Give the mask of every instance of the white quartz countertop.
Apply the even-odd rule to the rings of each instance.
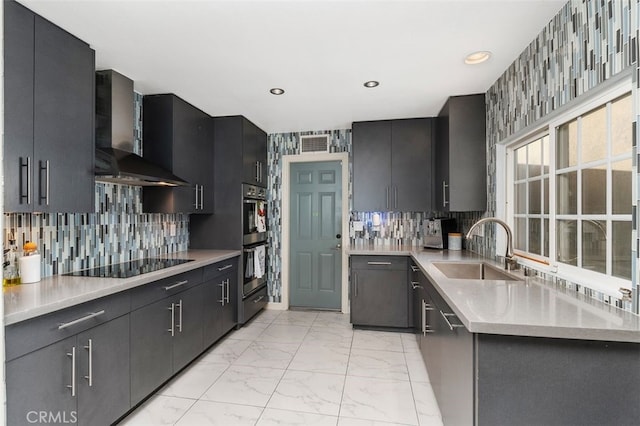
[[[466,251],[431,250],[414,247],[365,248],[351,247],[348,255],[393,255],[410,256],[430,280],[439,293],[470,332],[479,333],[590,340],[633,342],[640,343],[640,316],[588,297],[538,277],[525,277],[522,270],[511,273],[524,281],[449,279],[432,263],[440,261],[455,262],[481,261],[493,264],[497,263]]]
[[[102,278],[58,275],[44,278],[39,282],[3,288],[5,325],[9,325],[116,293],[211,264],[238,256],[242,253],[238,250],[189,250],[162,257],[174,259],[189,259],[193,261],[128,278]]]

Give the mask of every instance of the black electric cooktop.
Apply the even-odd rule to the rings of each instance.
[[[150,258],[145,258],[123,263],[115,264],[83,270],[71,272],[63,275],[72,276],[95,277],[116,278],[126,278],[178,265],[192,261],[192,259],[172,259]]]

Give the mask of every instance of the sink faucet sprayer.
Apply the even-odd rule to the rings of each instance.
[[[470,228],[465,237],[466,239],[470,239],[475,228],[485,223],[494,222],[500,224],[504,229],[507,235],[507,245],[505,257],[505,269],[510,270],[514,270],[518,267],[517,260],[514,256],[513,249],[513,235],[511,230],[508,224],[500,219],[493,217],[487,217],[479,220],[474,224]]]

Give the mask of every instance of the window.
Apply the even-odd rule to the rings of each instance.
[[[632,98],[630,92],[618,97],[614,91],[608,99],[586,106],[551,123],[535,136],[506,148],[508,155],[512,155],[511,165],[512,187],[510,193],[509,211],[514,229],[514,244],[517,252],[548,262],[566,275],[576,274],[583,277],[595,273],[591,278],[631,280],[631,244],[633,187],[632,144]]]

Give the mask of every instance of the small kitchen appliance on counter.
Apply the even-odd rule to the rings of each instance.
[[[456,220],[452,218],[435,218],[433,219],[425,219],[423,223],[423,244],[424,248],[437,249],[448,249],[448,233],[456,231]]]

